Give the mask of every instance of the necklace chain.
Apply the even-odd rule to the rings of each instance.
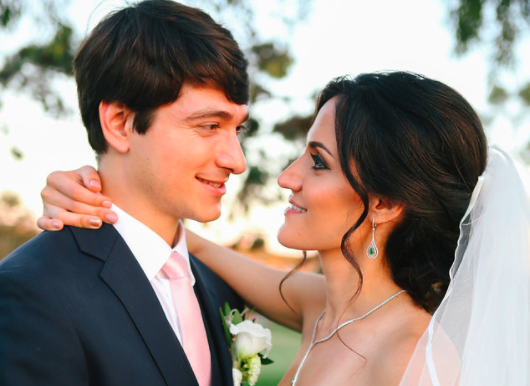
[[[377,310],[402,293],[407,291],[403,290],[400,290],[361,316],[351,319],[341,324],[337,327],[326,337],[322,339],[315,341],[315,337],[318,324],[325,313],[325,308],[316,321],[315,324],[310,345],[297,370],[292,380],[291,385],[292,386],[296,384],[299,374],[311,351],[316,344],[324,342],[328,340],[334,336],[338,331],[347,325],[365,318]]]

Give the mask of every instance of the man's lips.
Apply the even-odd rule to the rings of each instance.
[[[209,180],[198,177],[196,177],[197,180],[202,183],[210,185],[216,188],[221,188],[219,187],[223,186],[226,181],[217,181]]]
[[[198,177],[196,177],[197,180],[213,193],[220,196],[224,195],[226,193],[226,189],[225,182],[229,179],[227,178],[220,180],[211,180]]]

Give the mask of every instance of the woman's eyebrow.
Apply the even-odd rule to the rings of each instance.
[[[332,157],[334,158],[330,150],[325,147],[325,145],[320,142],[316,141],[312,141],[308,142],[308,147],[312,148],[313,149],[318,148],[322,149]]]

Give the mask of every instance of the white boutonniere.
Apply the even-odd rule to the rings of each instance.
[[[226,338],[229,346],[232,357],[234,386],[239,386],[243,383],[254,386],[261,372],[261,366],[273,363],[273,361],[266,357],[272,346],[271,341],[271,331],[258,323],[251,316],[251,310],[245,309],[241,314],[237,309],[231,310],[227,302],[225,303],[224,310],[220,309]]]

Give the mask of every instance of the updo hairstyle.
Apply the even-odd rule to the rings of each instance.
[[[439,304],[448,287],[450,266],[453,262],[459,233],[459,224],[465,212],[478,179],[486,167],[487,155],[487,142],[481,122],[470,104],[457,92],[443,83],[410,72],[385,72],[360,75],[354,78],[343,77],[332,80],[319,95],[315,115],[332,97],[337,97],[335,130],[341,167],[345,176],[364,204],[364,211],[353,226],[343,237],[341,246],[344,256],[359,272],[362,287],[362,274],[347,242],[352,233],[367,218],[369,194],[403,205],[402,216],[390,235],[384,249],[388,266],[395,284],[407,291],[417,304],[432,313]]]

